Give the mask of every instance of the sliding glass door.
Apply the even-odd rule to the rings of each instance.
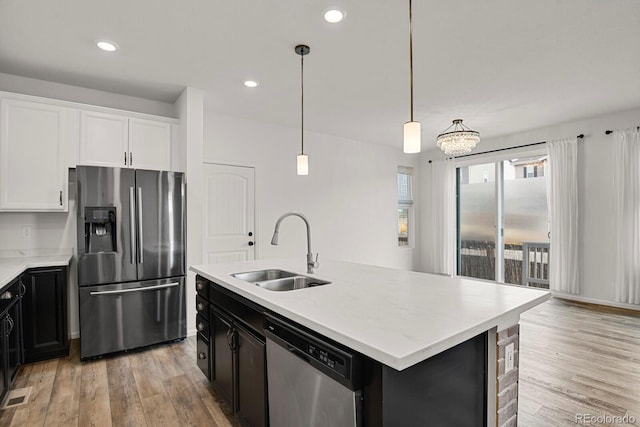
[[[458,228],[457,232],[458,244],[457,248],[458,262],[458,275],[491,280],[495,280],[495,253],[496,242],[495,221],[496,215],[495,166],[494,162],[463,167],[457,169],[457,192]]]
[[[547,156],[541,154],[522,158],[515,157],[490,163],[472,164],[459,167],[457,176],[458,238],[457,252],[458,256],[458,275],[537,287],[548,287],[548,259],[549,243],[545,169]]]

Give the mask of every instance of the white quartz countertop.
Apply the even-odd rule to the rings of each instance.
[[[503,328],[517,323],[521,313],[549,299],[550,293],[544,290],[496,284],[491,282],[413,272],[360,264],[324,260],[312,276],[331,281],[331,284],[283,292],[271,291],[232,277],[232,273],[269,269],[280,269],[306,275],[305,259],[263,260],[229,264],[191,266],[191,270],[268,309],[315,331],[392,368],[402,370],[469,339],[494,327]]]
[[[2,288],[29,268],[49,267],[64,266],[69,264],[72,257],[72,255],[60,255],[38,256],[4,258],[0,258],[0,289]]]

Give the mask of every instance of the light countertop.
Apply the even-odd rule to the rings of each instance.
[[[0,258],[0,289],[9,283],[29,268],[49,267],[64,266],[70,263],[72,256],[71,254],[55,254],[57,255],[33,256],[24,256],[5,258]]]
[[[360,264],[324,260],[312,276],[333,282],[327,285],[282,292],[271,291],[229,276],[234,273],[268,269],[280,269],[305,275],[306,261],[301,259],[262,260],[230,264],[190,266],[191,270],[264,307],[397,370],[402,370],[469,339],[494,327],[503,328],[517,323],[521,313],[549,299],[551,294],[544,290],[497,284],[491,282],[413,272]]]

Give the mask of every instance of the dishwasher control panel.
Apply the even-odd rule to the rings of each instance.
[[[326,366],[331,369],[345,376],[346,372],[346,364],[344,358],[326,349],[321,347],[317,344],[307,343],[307,354]]]
[[[265,334],[290,352],[296,355],[353,390],[357,389],[361,380],[360,372],[362,363],[360,355],[309,330],[300,326],[291,324],[275,317],[267,315],[265,322]]]

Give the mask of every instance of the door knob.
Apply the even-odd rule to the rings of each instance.
[[[249,241],[248,244],[249,246],[253,246],[254,244],[254,242],[253,241]]]
[[[253,234],[254,233],[250,232],[248,234],[249,237],[253,236]]]

